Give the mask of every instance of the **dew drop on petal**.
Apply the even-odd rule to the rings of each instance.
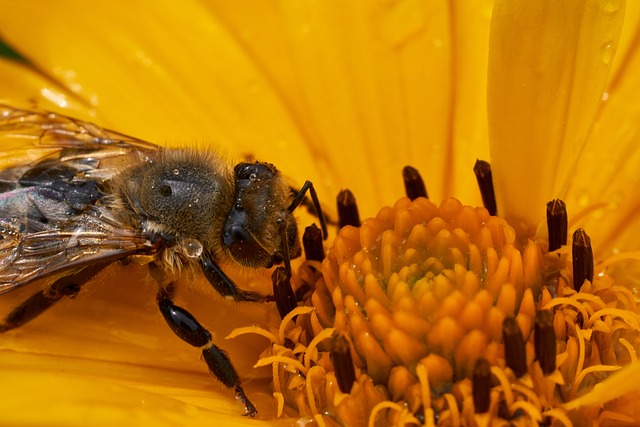
[[[601,48],[601,58],[604,64],[609,65],[615,53],[614,44],[614,43],[610,41],[605,43],[604,43]]]

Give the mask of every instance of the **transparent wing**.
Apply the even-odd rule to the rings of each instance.
[[[93,124],[53,113],[23,110],[0,104],[0,186],[0,294],[35,280],[68,270],[73,271],[95,262],[121,258],[136,253],[152,251],[152,247],[139,230],[123,223],[116,214],[109,193],[109,180],[134,159],[148,160],[158,149],[156,145],[101,128]]]
[[[95,208],[101,212],[91,212],[79,215],[71,221],[59,224],[59,227],[43,231],[22,233],[14,229],[14,225],[4,217],[0,222],[0,286],[0,295],[36,280],[55,275],[75,271],[94,263],[120,259],[130,255],[155,252],[149,241],[143,238],[138,230],[125,227],[105,209]]]

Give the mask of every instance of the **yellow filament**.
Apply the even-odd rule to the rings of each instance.
[[[524,386],[520,384],[513,384],[512,386],[513,390],[522,394],[526,396],[529,402],[533,404],[537,407],[541,407],[541,405],[538,397],[532,389],[528,387]]]
[[[314,392],[314,388],[312,382],[308,377],[305,383],[305,388],[309,405],[311,412],[315,416],[319,415],[319,412],[317,407],[316,404]]]
[[[633,328],[637,330],[640,329],[638,315],[627,310],[612,308],[604,308],[594,313],[589,319],[589,324],[595,320],[599,317],[606,315],[609,315],[615,317],[619,317]]]
[[[598,272],[604,271],[606,268],[615,263],[624,260],[640,260],[640,251],[630,251],[628,252],[624,252],[611,256],[605,260],[604,260],[596,265],[594,270]]]
[[[317,335],[312,340],[307,348],[307,350],[304,355],[304,363],[307,370],[310,368],[311,360],[318,344],[322,341],[326,339],[331,337],[335,330],[334,328],[326,328]]]
[[[273,377],[274,389],[277,393],[281,393],[282,392],[280,379],[279,374],[279,366],[277,363],[273,363],[275,364],[272,364],[272,373]],[[277,356],[282,356],[287,350],[288,349],[284,348],[278,352]]]
[[[420,383],[420,387],[422,396],[423,404],[425,411],[429,408],[431,408],[431,399],[429,383],[428,378],[428,374],[427,370],[424,365],[420,364],[416,367],[416,372],[418,379]]]
[[[279,392],[275,392],[274,391],[273,396],[276,401],[277,405],[277,416],[278,418],[282,416],[285,402],[283,394]]]
[[[313,416],[318,425],[318,427],[326,427],[326,425],[324,421],[323,416],[319,414],[317,414]]]
[[[557,408],[553,408],[542,413],[543,416],[547,417],[554,418],[559,421],[566,427],[573,427],[573,423],[571,421],[564,412]]]
[[[514,398],[510,383],[503,371],[497,366],[492,366],[490,369],[493,374],[499,381],[504,393],[506,403],[509,408],[513,405]]]
[[[241,335],[250,334],[254,334],[262,336],[269,340],[273,343],[278,343],[277,338],[274,334],[267,330],[257,326],[249,326],[245,327],[241,327],[233,329],[224,339],[232,339],[237,337]]]
[[[389,409],[394,410],[400,412],[404,409],[402,406],[394,402],[390,401],[383,401],[376,404],[373,408],[369,417],[368,427],[375,427],[375,421],[377,417],[379,412],[385,409]]]
[[[316,310],[312,307],[297,307],[294,309],[284,317],[280,325],[279,332],[279,344],[283,344],[285,340],[285,333],[286,327],[292,320],[295,316],[310,313]]]
[[[607,306],[606,305],[599,296],[592,294],[580,292],[571,296],[570,298],[575,300],[578,301],[588,301],[594,303],[594,305],[596,305],[600,308],[604,308]]]
[[[580,397],[565,403],[564,408],[568,411],[584,406],[598,405],[599,406],[609,401],[633,391],[637,391],[638,387],[636,380],[640,374],[640,361],[629,364],[597,385],[591,390]]]
[[[572,386],[571,392],[571,396],[574,397],[581,383],[587,374],[594,372],[607,372],[619,370],[622,368],[619,366],[599,365],[595,365],[586,368],[582,371],[577,376]]]
[[[443,396],[447,402],[451,415],[451,424],[455,426],[460,425],[460,415],[458,406],[455,397],[451,393],[447,393]]]
[[[575,327],[576,337],[578,341],[578,359],[574,381],[574,386],[578,376],[582,370],[584,364],[585,356],[585,345],[582,332],[578,325],[576,323]]]
[[[255,368],[265,366],[276,363],[284,364],[288,364],[297,369],[302,373],[306,375],[307,371],[304,365],[297,360],[289,357],[277,355],[262,358],[258,360],[254,367]]]
[[[510,406],[510,412],[513,413],[519,409],[520,409],[529,415],[530,419],[538,423],[542,421],[542,415],[539,410],[536,406],[529,402],[521,401],[517,401]]]
[[[632,364],[633,363],[637,361],[637,354],[635,350],[631,344],[624,338],[620,338],[619,341],[628,351],[630,355],[631,359]]]
[[[565,297],[558,297],[553,299],[543,306],[542,310],[547,310],[563,304],[569,305],[574,307],[583,314],[583,318],[588,320],[589,316],[584,305],[578,302],[573,299]]]

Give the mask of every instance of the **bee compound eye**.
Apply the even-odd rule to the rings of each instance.
[[[203,251],[203,247],[202,243],[195,239],[191,238],[187,238],[183,240],[184,255],[190,258],[196,258],[200,257]]]

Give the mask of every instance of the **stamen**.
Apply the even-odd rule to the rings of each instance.
[[[491,377],[490,364],[485,358],[479,358],[476,362],[474,366],[472,382],[472,390],[475,413],[484,413],[489,410],[490,402]]]
[[[476,176],[478,184],[481,194],[484,206],[489,212],[489,214],[495,216],[497,213],[496,201],[492,179],[491,165],[487,162],[482,160],[477,160],[474,166],[474,172]]]
[[[590,237],[586,233],[583,229],[577,229],[573,235],[572,251],[573,265],[573,282],[575,290],[580,291],[580,289],[586,280],[593,282],[594,268],[593,255]]]
[[[428,198],[428,194],[423,180],[418,170],[410,166],[405,166],[403,169],[403,177],[405,188],[406,195],[409,199],[414,200],[419,197],[423,197]]]
[[[273,285],[274,298],[281,318],[283,318],[298,306],[286,269],[281,266],[275,269],[271,276]]]
[[[549,244],[548,252],[552,252],[558,249],[563,245],[566,245],[568,229],[568,221],[566,207],[565,203],[559,199],[555,199],[547,203],[547,221]]]
[[[322,231],[314,223],[310,226],[307,226],[304,231],[302,240],[305,254],[308,261],[323,261],[325,254],[323,244],[323,238]]]
[[[337,206],[339,221],[339,228],[350,225],[358,228],[361,224],[357,206],[355,197],[350,190],[346,189],[339,192],[337,199]]]
[[[543,374],[548,375],[555,371],[556,355],[556,343],[554,325],[554,316],[552,310],[544,310],[537,313],[535,320],[534,341],[535,354],[540,364]]]
[[[505,357],[507,366],[514,372],[517,377],[520,377],[525,374],[527,370],[526,359],[525,344],[522,333],[514,317],[506,317],[503,323],[503,337],[505,349]]]
[[[331,345],[330,356],[335,370],[335,374],[338,384],[339,389],[344,393],[350,393],[353,384],[356,378],[354,366],[350,350],[349,342],[347,340],[342,334],[337,334],[332,338]]]

